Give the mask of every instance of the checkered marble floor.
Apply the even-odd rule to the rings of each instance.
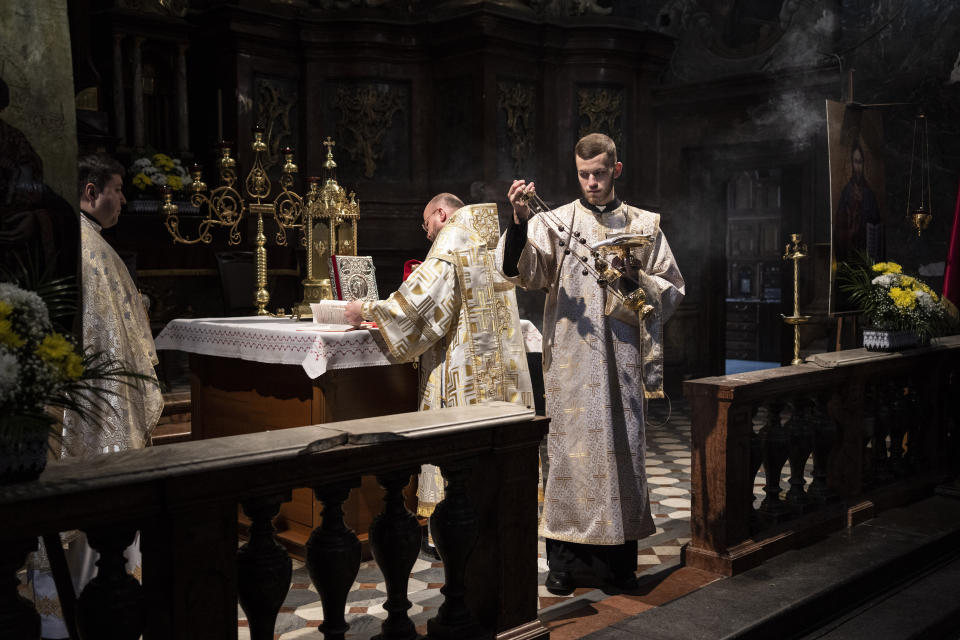
[[[640,542],[638,560],[640,577],[679,564],[681,546],[689,541],[690,517],[690,421],[686,404],[674,401],[672,411],[665,401],[655,401],[650,405],[647,432],[647,469],[652,511],[657,527],[656,533]],[[362,564],[348,599],[347,620],[351,626],[346,638],[365,639],[380,632],[380,624],[387,616],[383,609],[386,593],[382,575],[374,561]],[[316,627],[322,622],[322,607],[303,563],[294,560],[294,572],[290,591],[278,618],[275,639],[318,638]],[[444,579],[442,563],[422,553],[412,571],[407,595],[413,604],[408,614],[421,633],[425,633],[427,620],[434,616],[443,599],[440,592]],[[595,588],[580,588],[568,596],[555,596],[542,587],[548,571],[544,541],[538,541],[539,602],[540,618],[546,621],[585,604],[605,598],[607,593]],[[249,639],[245,616],[238,606],[240,618],[239,640]]]

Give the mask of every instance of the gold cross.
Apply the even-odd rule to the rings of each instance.
[[[322,144],[326,147],[327,147],[328,152],[332,151],[332,147],[335,146],[336,142],[331,138],[333,137],[328,136],[324,142]]]

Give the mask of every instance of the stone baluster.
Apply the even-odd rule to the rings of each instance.
[[[292,572],[292,562],[286,550],[276,541],[273,519],[279,512],[281,502],[290,501],[290,491],[282,495],[267,496],[250,499],[242,503],[243,510],[250,519],[249,540],[237,551],[238,585],[238,597],[249,623],[251,640],[273,640],[277,616],[289,590]]]
[[[781,472],[788,458],[789,448],[789,435],[781,424],[780,415],[782,407],[782,403],[776,399],[766,403],[766,423],[760,432],[762,440],[763,454],[763,464],[766,482],[764,489],[766,496],[761,503],[759,515],[766,525],[774,523],[789,509],[779,497]]]
[[[306,562],[310,577],[319,594],[323,611],[323,622],[319,628],[326,640],[342,640],[349,627],[345,620],[345,609],[348,593],[358,573],[361,559],[361,545],[354,531],[346,526],[343,517],[343,504],[348,497],[351,489],[360,485],[359,477],[340,482],[313,488],[316,498],[323,503],[322,524],[312,532],[307,544]]]
[[[461,464],[440,465],[443,476],[447,481],[445,498],[436,508],[430,519],[430,523],[435,543],[444,565],[445,584],[441,591],[445,598],[436,616],[427,621],[428,637],[437,640],[459,640],[487,636],[477,623],[465,600],[465,581],[467,561],[476,544],[479,533],[479,522],[467,495],[465,485],[471,470]]]
[[[377,476],[378,483],[385,489],[384,510],[374,518],[369,530],[370,545],[375,559],[384,576],[387,593],[387,599],[384,607],[388,616],[381,626],[381,633],[377,638],[384,640],[415,640],[418,632],[406,613],[412,604],[407,597],[409,577],[419,552],[421,533],[417,518],[405,507],[403,490],[416,470],[403,470]]]
[[[28,554],[37,549],[37,537],[12,543],[7,543],[0,557],[0,637],[10,640],[37,640],[40,636],[41,624],[39,615],[30,601],[19,595],[17,572],[23,565]]]
[[[894,477],[903,477],[906,473],[904,462],[904,437],[910,430],[910,425],[913,419],[911,403],[908,397],[909,389],[904,382],[895,384],[895,391],[891,401],[891,412],[889,424],[890,441],[889,450],[889,468]]]
[[[925,464],[925,446],[924,439],[929,435],[923,425],[932,424],[935,419],[930,407],[937,402],[923,386],[911,380],[905,399],[907,418],[907,449],[904,458],[904,462],[907,472],[914,473]]]
[[[793,409],[791,415],[784,428],[787,432],[789,437],[789,452],[788,456],[791,472],[789,480],[790,488],[786,495],[786,501],[795,512],[802,513],[810,502],[804,490],[806,482],[804,475],[806,464],[813,450],[813,435],[809,412],[811,401],[809,397],[798,396],[792,401]]]
[[[877,399],[876,416],[873,435],[871,443],[872,447],[872,470],[871,479],[873,484],[882,484],[889,481],[893,478],[889,465],[887,438],[890,433],[891,423],[893,419],[893,405],[896,386],[889,383],[877,386]]]
[[[143,589],[137,579],[126,571],[125,551],[136,539],[136,529],[116,526],[104,529],[86,531],[88,544],[101,555],[96,563],[98,573],[85,587],[79,597],[77,605],[77,625],[81,637],[100,640],[137,640],[143,632],[145,617]]]
[[[878,418],[878,406],[880,394],[875,383],[864,385],[864,395],[862,421],[861,478],[862,488],[867,488],[873,486],[874,461],[873,452],[871,444],[873,440]]]
[[[762,523],[758,516],[757,510],[752,507],[756,499],[754,491],[755,483],[756,478],[763,461],[763,441],[762,437],[758,432],[753,430],[753,422],[751,425],[749,447],[750,456],[749,465],[749,483],[747,488],[748,494],[748,500],[747,504],[751,506],[750,511],[750,529],[752,533],[762,528]],[[752,417],[755,418],[760,405],[755,405],[752,412]]]
[[[808,499],[815,503],[822,504],[835,497],[835,493],[829,487],[827,483],[827,471],[829,458],[837,439],[837,424],[828,412],[828,395],[825,391],[814,396],[810,414],[810,418],[813,428],[813,462],[812,481],[807,493]]]

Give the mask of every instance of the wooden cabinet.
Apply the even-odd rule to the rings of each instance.
[[[315,380],[310,380],[299,366],[253,362],[232,358],[190,354],[191,386],[192,438],[203,439],[413,411],[417,410],[418,370],[411,364],[364,367],[329,371]],[[294,553],[302,556],[308,536],[321,522],[322,505],[313,498],[311,488],[294,489],[292,501],[285,503],[277,520],[278,537]],[[382,510],[382,491],[373,476],[365,476],[359,489],[353,491],[344,508],[346,522],[365,544],[369,527],[374,516]],[[408,507],[416,511],[415,490],[411,486],[406,490]]]
[[[782,266],[780,170],[769,169],[741,171],[728,182],[726,251],[727,273],[725,342],[727,359],[755,360],[780,362],[781,320],[779,316],[782,293]]]
[[[727,318],[725,335],[727,359],[750,360],[757,360],[769,362],[781,362],[780,348],[782,324],[780,316],[780,301],[758,300],[727,300],[726,305]]]

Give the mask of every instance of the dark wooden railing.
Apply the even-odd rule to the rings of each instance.
[[[50,464],[39,480],[0,488],[0,639],[38,639],[40,622],[31,604],[18,595],[16,573],[41,534],[76,529],[86,532],[91,546],[101,554],[98,573],[79,596],[77,618],[83,639],[137,638],[141,633],[146,640],[236,639],[238,598],[248,617],[252,639],[272,638],[276,616],[290,586],[291,562],[275,539],[272,519],[293,488],[310,487],[324,506],[322,524],[314,530],[307,547],[306,564],[324,609],[323,633],[326,638],[342,638],[348,627],[344,619],[345,600],[360,565],[360,543],[342,519],[342,504],[362,475],[375,475],[385,490],[384,509],[369,528],[372,550],[386,581],[388,615],[381,628],[384,640],[418,637],[408,616],[407,581],[419,551],[420,531],[416,518],[405,508],[402,491],[423,462],[438,464],[448,482],[446,497],[430,520],[445,569],[444,602],[427,626],[430,638],[546,638],[547,632],[537,619],[537,450],[548,423],[517,404],[496,403],[479,407],[404,414],[183,443]],[[125,572],[122,553],[139,529],[141,536],[142,584]],[[237,504],[251,520],[249,540],[237,551]]]
[[[818,536],[866,520],[880,510],[918,500],[957,471],[960,435],[960,335],[935,340],[932,346],[891,354],[872,353],[859,349],[817,355],[805,364],[742,374],[686,381],[683,390],[690,403],[692,427],[691,504],[691,540],[684,550],[685,564],[730,576]],[[764,495],[758,501],[754,490],[762,481]]]

